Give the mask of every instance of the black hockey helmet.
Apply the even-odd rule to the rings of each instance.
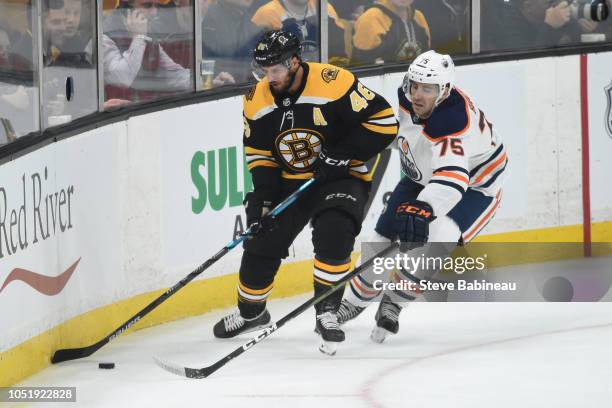
[[[276,65],[287,61],[294,56],[301,58],[301,44],[299,40],[293,33],[279,30],[265,32],[257,43],[253,52],[254,64],[266,67]]]

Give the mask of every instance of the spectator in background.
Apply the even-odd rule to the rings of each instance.
[[[251,20],[250,9],[254,0],[219,0],[210,6],[202,22],[202,55],[203,59],[215,60],[215,73],[216,77],[212,85],[218,85],[249,82],[253,80],[251,65],[251,53],[254,48],[258,38],[262,35],[262,28],[255,25]]]
[[[44,108],[44,126],[50,126],[68,122],[96,111],[98,106],[97,93],[97,84],[96,59],[93,51],[95,34],[94,29],[93,0],[49,0],[43,6],[43,37],[44,43],[43,92],[42,101]]]
[[[43,4],[42,31],[43,31],[43,61],[44,65],[49,65],[54,63],[61,53],[60,48],[64,40],[64,35],[66,20],[63,0],[46,0]]]
[[[334,0],[329,2],[337,12],[337,18],[330,17],[328,23],[328,35],[329,39],[328,43],[329,63],[340,66],[345,66],[349,65],[352,53],[352,40],[355,22],[360,15],[365,11],[366,6],[371,5],[371,0]]]
[[[253,16],[252,22],[266,31],[273,30],[281,30],[290,32],[297,36],[302,44],[302,56],[305,61],[313,61],[318,60],[319,29],[316,2],[312,0],[272,0],[259,8]],[[337,20],[338,16],[332,5],[328,3],[327,10],[329,15],[332,19]]]
[[[105,100],[113,99],[121,101],[141,102],[155,99],[159,97],[179,92],[192,90],[193,86],[190,70],[183,67],[170,58],[159,42],[148,35],[153,27],[158,16],[158,10],[159,0],[128,0],[122,7],[113,11],[104,19],[103,52],[103,59],[105,87]],[[116,105],[117,101],[110,101],[108,105]]]
[[[433,28],[431,31],[431,48],[442,54],[469,54],[470,46],[470,9],[468,0],[415,0],[414,7],[422,12],[429,26]]]
[[[330,0],[329,2],[333,7],[337,13],[338,17],[343,20],[352,21],[354,22],[365,10],[368,7],[372,5],[373,0]]]
[[[412,6],[414,0],[378,0],[357,19],[353,39],[353,45],[352,62],[358,64],[408,61],[430,48],[430,33],[428,24],[423,14]]]
[[[569,1],[549,0],[493,0],[482,3],[481,24],[481,47],[483,51],[526,48],[548,47],[580,41],[580,35],[584,33],[591,33],[597,29],[598,23],[581,18],[572,19]]]
[[[185,68],[192,68],[194,59],[193,50],[193,33],[194,29],[193,20],[193,8],[190,0],[171,0],[158,10],[159,17],[153,20],[153,26],[149,35],[154,39],[159,41],[164,50],[173,61]]]
[[[34,78],[32,55],[28,56],[28,51],[31,55],[33,49],[31,37],[11,29],[8,23],[0,19],[0,144],[8,143],[18,137],[36,129],[37,123],[33,116],[38,114],[38,106],[33,106],[32,101],[38,91],[33,88]],[[29,46],[25,43],[28,37],[30,39]],[[24,32],[28,32],[27,27],[23,27]]]

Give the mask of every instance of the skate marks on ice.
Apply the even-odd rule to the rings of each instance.
[[[228,407],[310,407],[314,406],[389,407],[402,406],[408,401],[434,407],[547,406],[604,406],[612,397],[612,393],[604,382],[610,375],[612,356],[608,346],[612,331],[612,303],[499,303],[421,303],[412,305],[401,313],[399,333],[378,345],[368,339],[374,322],[375,305],[344,327],[348,338],[341,344],[335,357],[325,356],[318,351],[318,338],[314,333],[314,312],[304,313],[250,352],[241,356],[204,381],[190,380],[174,376],[156,367],[150,358],[154,355],[187,366],[207,366],[250,339],[253,333],[233,339],[217,340],[212,337],[212,325],[227,311],[215,311],[203,316],[187,319],[140,331],[117,340],[87,359],[51,366],[21,385],[77,386],[77,402],[66,406],[100,407],[113,406],[120,407],[183,406],[197,402],[207,406]],[[276,319],[305,300],[306,296],[271,301],[270,310]],[[115,370],[99,370],[96,365],[103,360],[116,362]]]

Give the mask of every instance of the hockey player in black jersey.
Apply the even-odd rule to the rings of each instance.
[[[228,338],[264,327],[270,323],[271,317],[266,308],[266,300],[272,290],[275,275],[292,242],[301,230],[310,222],[314,249],[314,292],[320,294],[348,273],[355,238],[359,234],[369,193],[372,174],[366,163],[394,140],[398,130],[398,125],[390,105],[384,98],[367,88],[348,71],[331,65],[301,61],[301,44],[293,34],[281,31],[271,31],[263,35],[254,50],[254,62],[261,80],[243,98],[244,143],[248,166],[252,175],[254,190],[244,198],[247,223],[255,233],[245,242],[238,283],[238,310],[222,319],[214,326],[214,336]],[[324,341],[320,351],[333,355],[337,343],[344,340],[344,332],[340,330],[336,315],[342,296],[341,290],[316,305],[316,329]],[[318,180],[312,189],[269,224],[262,215],[313,176]]]

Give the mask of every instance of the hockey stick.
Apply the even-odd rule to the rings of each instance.
[[[163,369],[174,374],[185,377],[199,379],[206,378],[218,370],[230,361],[244,353],[255,345],[268,337],[277,330],[283,326],[289,321],[301,314],[311,306],[320,302],[342,287],[347,282],[372,264],[375,259],[382,257],[398,247],[398,243],[393,243],[339,280],[325,292],[317,297],[313,296],[307,301],[283,317],[269,327],[264,329],[257,335],[250,340],[210,366],[199,368],[190,368],[163,361],[156,357],[153,358],[156,364]]]
[[[231,250],[237,246],[251,235],[250,228],[237,238],[232,241],[188,275],[176,284],[154,300],[111,333],[96,343],[88,346],[78,348],[62,349],[56,351],[51,360],[53,364],[69,360],[72,360],[89,356],[131,327],[158,306],[219,260]],[[266,217],[273,218],[277,216],[293,203],[310,187],[317,181],[313,178],[311,178],[288,197],[268,213]]]

